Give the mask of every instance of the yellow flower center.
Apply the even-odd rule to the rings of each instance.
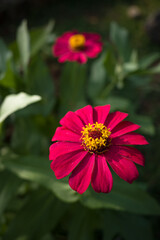
[[[69,44],[71,48],[71,49],[75,50],[79,50],[84,48],[85,43],[85,39],[84,35],[80,34],[76,34],[72,36],[69,38]]]
[[[111,138],[109,138],[111,133],[107,127],[103,124],[101,123],[97,123],[97,122],[93,124],[89,124],[84,127],[82,132],[81,130],[82,136],[81,135],[82,144],[84,147],[84,149],[92,153],[94,152],[97,153],[101,153],[107,150],[107,148],[110,144],[111,140]]]

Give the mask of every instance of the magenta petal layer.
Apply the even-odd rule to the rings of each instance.
[[[110,109],[110,105],[104,105],[106,106],[102,106],[94,107],[94,113],[93,118],[94,116],[94,122],[103,123],[104,123],[109,113]]]
[[[140,128],[140,126],[131,122],[127,121],[122,121],[124,122],[120,122],[113,130],[111,136],[112,138],[120,136],[129,132],[135,131],[136,130]]]
[[[144,156],[141,153],[138,149],[128,146],[111,146],[110,151],[111,153],[112,151],[115,155],[119,155],[117,157],[118,160],[118,157],[123,157],[131,161],[136,163],[137,164],[144,166],[145,162]]]
[[[73,155],[73,152],[68,153],[60,156],[56,158],[56,160],[51,162],[51,168],[54,172],[57,179],[59,179],[65,177],[70,174],[73,170],[82,160],[87,154],[87,152],[83,151],[75,151]]]
[[[77,134],[74,132],[64,127],[58,127],[56,130],[56,131],[52,139],[52,141],[56,141],[71,142],[76,142],[80,143],[81,141],[80,142],[80,138],[79,134]]]
[[[75,151],[79,150],[83,150],[83,148],[79,143],[75,143],[61,142],[57,142],[55,143],[50,146],[50,150],[49,159],[53,161],[59,156],[65,154],[66,154],[70,152],[74,153]]]
[[[87,40],[91,40],[92,42],[92,40],[96,41],[100,41],[101,39],[100,35],[95,33],[83,33]]]
[[[128,116],[128,114],[126,113],[121,112],[117,111],[113,113],[111,113],[109,114],[105,122],[105,125],[111,130],[118,124]]]
[[[93,108],[89,105],[87,105],[87,106],[83,108],[78,110],[75,112],[79,117],[83,123],[84,125],[89,124],[87,123],[93,124]]]
[[[128,133],[126,134],[125,134],[121,136],[117,137],[112,140],[112,145],[144,145],[149,144],[145,138],[145,137],[137,133]]]
[[[82,122],[78,116],[73,112],[69,111],[60,121],[60,123],[63,127],[64,126],[74,132],[80,135],[81,135],[81,131],[83,126],[84,126]]]
[[[93,172],[92,177],[91,183],[93,188],[96,192],[100,192],[107,193],[111,191],[113,183],[113,180],[112,175],[107,164],[106,159],[104,155],[97,155],[95,163]]]
[[[105,155],[108,162],[117,175],[124,180],[130,183],[132,183],[139,175],[138,171],[134,163],[131,161],[122,156],[118,153],[114,152],[111,150],[112,151],[108,151]]]
[[[74,170],[71,175],[69,179],[69,184],[71,188],[81,194],[85,192],[87,189],[91,181],[91,178],[94,165],[95,161],[95,155],[91,155],[90,157],[89,153],[83,160]]]
[[[63,63],[68,60],[68,59],[70,55],[71,54],[67,52],[65,53],[61,56],[59,57],[58,61],[59,63]]]

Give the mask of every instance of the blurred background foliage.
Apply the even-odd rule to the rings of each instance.
[[[0,7],[0,18],[2,23],[0,31],[0,166],[0,240],[26,240],[30,239],[55,240],[81,240],[86,239],[101,240],[143,240],[160,239],[159,221],[160,209],[160,183],[159,143],[160,129],[160,79],[160,45],[158,27],[158,11],[159,0],[150,1],[146,0],[139,1],[91,1],[59,1],[50,1],[1,0]],[[150,144],[146,147],[139,147],[146,159],[146,167],[138,167],[140,174],[139,179],[131,185],[118,178],[113,172],[114,186],[110,194],[98,194],[89,188],[82,196],[71,190],[68,184],[68,179],[57,180],[50,168],[50,163],[48,159],[48,150],[51,143],[51,139],[59,123],[60,118],[69,110],[75,110],[87,104],[96,105],[111,104],[111,111],[119,110],[129,113],[129,119],[142,126],[139,132],[147,137]],[[102,35],[104,45],[103,51],[97,59],[89,60],[86,65],[80,65],[76,63],[59,64],[52,55],[51,48],[56,38],[65,31],[74,29],[82,31],[97,32]]]

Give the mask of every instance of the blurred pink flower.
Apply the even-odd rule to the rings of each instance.
[[[86,63],[88,57],[89,58],[95,58],[102,50],[102,44],[100,35],[92,33],[79,33],[76,31],[72,31],[74,32],[68,32],[64,33],[61,37],[58,38],[53,46],[53,52],[54,56],[58,57],[58,62],[62,63],[66,61],[77,61],[77,62],[82,64]]]
[[[109,164],[119,177],[130,183],[131,183],[139,176],[138,171],[134,163],[144,166],[144,158],[140,151],[128,145],[144,145],[148,143],[144,137],[137,133],[132,133],[140,127],[140,126],[129,121],[123,121],[129,114],[117,111],[109,114],[110,109],[110,105],[93,107],[89,105],[74,112],[69,111],[60,121],[61,127],[58,127],[52,139],[53,143],[50,148],[50,153],[49,158],[51,161],[51,168],[54,172],[57,179],[65,177],[71,173],[69,180],[69,184],[71,188],[81,194],[85,192],[90,184],[96,192],[102,192],[107,193],[111,191],[113,183],[112,175],[108,165]]]

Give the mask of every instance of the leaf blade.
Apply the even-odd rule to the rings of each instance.
[[[22,92],[18,94],[12,94],[7,96],[4,100],[1,106],[0,107],[0,123],[4,121],[9,115],[21,109],[22,109],[30,104],[34,103],[41,100],[41,97],[37,95],[32,95],[32,96],[27,94],[23,92]]]

